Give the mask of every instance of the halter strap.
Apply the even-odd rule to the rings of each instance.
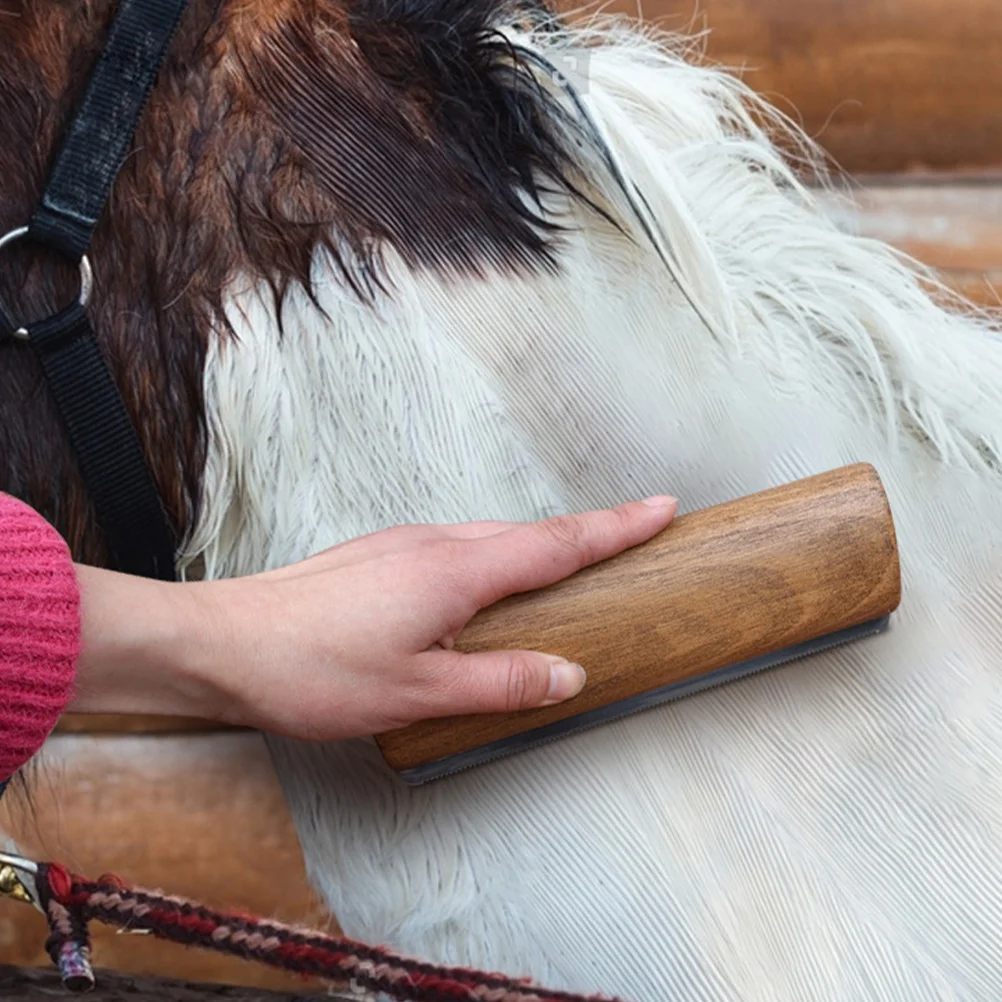
[[[116,178],[132,144],[139,118],[188,0],[121,0],[104,48],[92,72],[84,96],[52,168],[44,194],[27,227],[0,238],[0,246],[22,238],[54,250],[81,267],[81,299],[43,321],[20,327],[0,312],[0,321],[12,343],[27,340],[38,358],[74,450],[116,566],[122,572],[167,580],[174,579],[176,540],[137,435],[87,317],[85,280],[91,271],[86,255]]]

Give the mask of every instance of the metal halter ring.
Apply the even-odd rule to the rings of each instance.
[[[93,284],[93,272],[88,258],[84,255],[80,260],[79,265],[80,288],[78,300],[81,307],[86,306],[91,295]],[[27,236],[29,231],[29,226],[21,226],[10,231],[0,238],[0,250]],[[28,341],[29,335],[28,328],[22,326],[10,333],[12,337]]]

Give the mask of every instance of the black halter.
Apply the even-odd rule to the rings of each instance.
[[[12,322],[0,309],[0,346],[24,342],[35,352],[65,426],[118,570],[164,580],[174,579],[176,540],[134,428],[107,365],[98,348],[85,310],[92,286],[91,268],[86,254],[117,175],[133,141],[138,120],[187,0],[121,0],[103,51],[91,75],[81,103],[52,168],[44,195],[29,222],[0,238],[0,249],[23,240],[55,250],[80,268],[80,293],[76,302],[47,319],[24,326]]]

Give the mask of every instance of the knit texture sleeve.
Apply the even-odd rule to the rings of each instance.
[[[80,600],[75,571],[67,544],[49,524],[29,506],[0,492],[0,785],[39,750],[70,700],[80,646]]]

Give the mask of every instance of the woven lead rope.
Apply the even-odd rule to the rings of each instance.
[[[617,1002],[607,997],[550,990],[527,981],[475,970],[429,964],[342,937],[246,915],[218,911],[189,900],[129,886],[110,874],[93,882],[72,874],[59,863],[40,864],[37,881],[42,908],[49,921],[48,953],[59,968],[68,989],[79,991],[94,987],[87,924],[91,919],[134,932],[145,932],[162,939],[256,961],[272,967],[338,982],[351,981],[367,990],[379,992],[402,1002],[453,1002],[470,999],[479,1002]]]

